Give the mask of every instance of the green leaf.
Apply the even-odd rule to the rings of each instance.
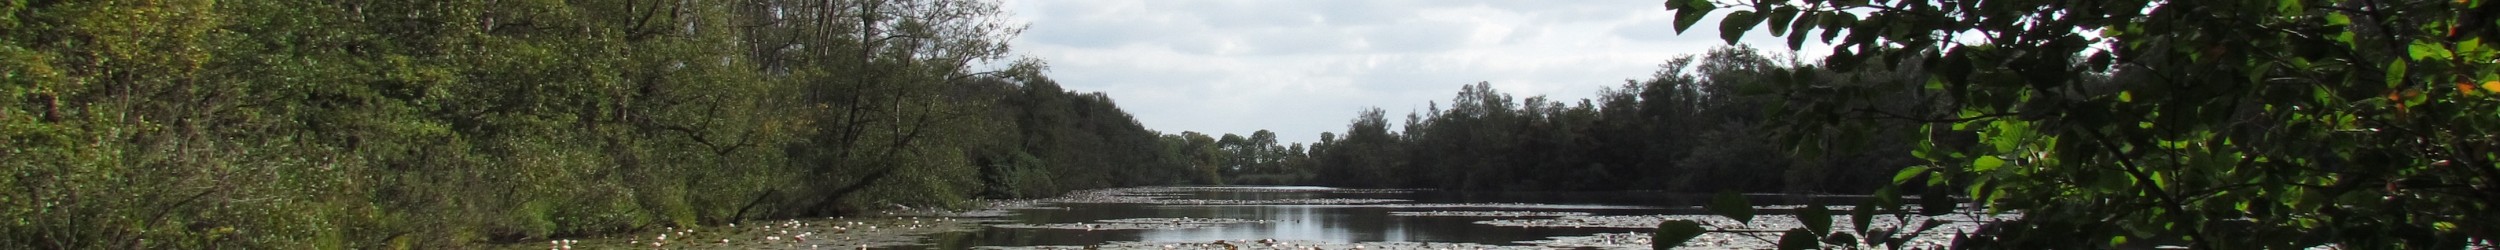
[[[1723,191],[1716,195],[1711,203],[1706,206],[1706,209],[1712,212],[1729,218],[1744,224],[1749,224],[1755,212],[1749,201],[1742,194],[1732,191]]]
[[[2390,88],[2394,88],[2401,85],[2407,73],[2407,61],[2403,60],[2394,60],[2396,61],[2391,61],[2387,67],[2387,72],[2384,78],[2386,86]]]
[[[1972,166],[1974,171],[1984,172],[1993,170],[2002,166],[2005,162],[2004,160],[1993,156],[1981,156],[1974,159]]]
[[[1898,171],[1893,178],[1893,183],[1898,184],[1905,183],[1909,180],[1915,178],[1928,172],[1928,168],[1924,166],[1910,166]]]
[[[1784,250],[1794,250],[1817,249],[1821,246],[1816,236],[1802,228],[1792,229],[1784,233],[1779,241],[1777,249]]]
[[[2409,54],[2413,60],[2446,60],[2453,57],[2453,53],[2442,45],[2425,41],[2416,41],[2409,46]]]
[[[2168,182],[2169,178],[2166,178],[2162,171],[2147,171],[2150,176],[2146,178],[2151,180],[2156,188],[2160,188],[2169,189],[2170,187]]]
[[[1832,225],[1832,217],[1828,209],[1820,205],[1809,205],[1799,209],[1795,215],[1798,217],[1799,221],[1803,223],[1806,228],[1817,234],[1828,234]]]
[[[2457,42],[2457,52],[2472,55],[2476,54],[2484,49],[2480,37],[2474,37],[2466,40]]]
[[[1704,228],[1697,222],[1680,220],[1668,220],[1661,223],[1653,233],[1652,238],[1653,249],[1670,249],[1677,246],[1680,246],[1705,232]]]
[[[1727,44],[1737,44],[1744,34],[1754,26],[1760,23],[1761,19],[1760,15],[1756,12],[1747,10],[1739,10],[1731,13],[1721,20],[1720,35]]]

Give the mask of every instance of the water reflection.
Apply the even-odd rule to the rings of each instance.
[[[780,228],[744,227],[692,229],[676,234],[679,239],[703,239],[671,247],[738,249],[772,248],[805,249],[822,245],[886,249],[969,249],[990,247],[1014,249],[1073,249],[1098,246],[1103,249],[1222,249],[1217,240],[1261,245],[1345,249],[1367,246],[1377,249],[1544,249],[1553,248],[1646,249],[1648,228],[1666,220],[1686,220],[1743,230],[1800,228],[1799,219],[1787,214],[1800,203],[1857,204],[1865,197],[1827,196],[1749,195],[1759,214],[1749,226],[1720,216],[1704,215],[1694,206],[1708,200],[1709,195],[1628,192],[1596,193],[1474,193],[1394,190],[1358,190],[1299,187],[1160,187],[1095,190],[1048,200],[999,204],[1013,212],[986,211],[974,214],[1005,217],[923,217],[917,214],[888,217],[780,221]],[[1928,217],[1879,217],[1870,224],[1882,228],[1911,228],[1911,223],[1943,222],[1937,230],[1917,235],[1912,245],[1939,245],[1957,232],[1975,231],[1979,221],[2018,218],[2019,214]],[[1762,235],[1739,233],[1703,234],[1694,247],[1729,249],[1759,249],[1773,247]],[[582,240],[586,246],[647,246],[660,238],[626,237]],[[781,241],[774,238],[793,238],[792,233],[818,235],[803,240]],[[1833,218],[1839,231],[1850,218],[1842,216]]]
[[[1121,241],[1166,242],[1207,242],[1269,239],[1339,243],[1378,242],[1446,242],[1509,245],[1521,241],[1550,239],[1549,237],[1635,232],[1643,230],[1618,228],[1537,228],[1503,227],[1474,223],[1483,220],[1506,218],[1430,216],[1391,216],[1392,211],[1501,211],[1580,212],[1601,215],[1661,214],[1670,212],[1641,202],[1659,202],[1657,197],[1640,198],[1637,193],[1614,193],[1609,195],[1512,193],[1393,192],[1308,188],[1286,189],[1204,189],[1155,194],[1165,200],[1271,201],[1305,199],[1393,199],[1414,201],[1374,204],[1201,205],[1193,204],[1059,204],[1057,209],[1019,210],[1010,223],[1090,223],[1113,219],[1150,218],[1223,218],[1257,220],[1264,222],[1231,224],[1200,228],[1133,230],[1098,230],[990,227],[981,231],[933,237],[941,241],[935,248],[954,249],[976,246],[1087,245]]]

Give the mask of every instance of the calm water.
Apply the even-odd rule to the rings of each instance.
[[[1270,239],[1343,243],[1370,242],[1428,242],[1518,245],[1518,241],[1547,240],[1554,237],[1649,231],[1635,228],[1506,227],[1476,223],[1485,220],[1553,218],[1532,217],[1393,216],[1391,212],[1470,211],[1576,212],[1600,215],[1700,214],[1692,208],[1704,200],[1701,196],[1629,192],[1583,193],[1469,192],[1366,190],[1301,187],[1229,187],[1221,188],[1177,188],[1126,197],[1152,197],[1164,202],[1135,203],[1131,201],[1102,203],[1084,202],[1043,204],[1049,208],[1012,210],[1017,213],[999,224],[1093,223],[1103,220],[1145,218],[1223,218],[1267,221],[1262,223],[1224,224],[1208,228],[1125,230],[1089,230],[1058,228],[1017,228],[990,226],[978,231],[931,235],[932,249],[962,249],[980,246],[1053,246],[1088,245],[1122,241],[1151,242],[1212,242],[1218,240]],[[1341,205],[1314,199],[1389,199],[1401,201]],[[1201,200],[1219,203],[1243,201],[1285,203],[1252,205],[1194,205]],[[1757,197],[1758,204],[1777,203],[1783,197]],[[1825,201],[1824,204],[1847,204],[1842,201]]]
[[[694,228],[664,228],[627,234],[506,245],[505,249],[541,249],[579,246],[589,249],[648,248],[716,249],[963,249],[986,248],[1029,249],[1075,249],[1098,246],[1108,249],[1226,249],[1225,245],[1253,246],[1257,249],[1316,247],[1335,249],[1366,247],[1373,249],[1538,249],[1557,248],[1648,249],[1646,232],[1663,220],[1686,220],[1729,231],[1705,233],[1685,246],[1704,249],[1763,249],[1778,235],[1752,232],[1773,232],[1802,226],[1786,204],[1857,204],[1862,198],[1749,195],[1758,212],[1752,223],[1741,223],[1697,209],[1709,196],[1635,192],[1567,193],[1543,192],[1465,192],[1238,186],[1234,187],[1161,187],[1094,190],[1036,202],[1000,202],[1011,209],[975,211],[967,214],[936,212],[927,215],[891,214],[885,216],[750,221],[747,226],[729,225]],[[1931,246],[1945,242],[1953,232],[1970,232],[1983,220],[2014,218],[2020,215],[1972,215],[1925,216],[1908,215],[1879,216],[1870,223],[1877,228],[1938,228],[1909,236],[1914,246]],[[1835,231],[1851,230],[1851,217],[1844,215],[1833,217]],[[1918,227],[1932,223],[1941,227]]]

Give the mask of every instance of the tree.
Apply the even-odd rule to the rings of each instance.
[[[2132,242],[2176,242],[2198,248],[2296,248],[2328,244],[2362,248],[2453,248],[2488,243],[2500,229],[2500,154],[2491,153],[2500,140],[2489,128],[2500,125],[2492,110],[2500,107],[2500,66],[2487,39],[2500,35],[2493,18],[2500,5],[2480,0],[2440,1],[1758,1],[1667,0],[1679,33],[1713,12],[1726,12],[1719,31],[1730,43],[1758,26],[1786,39],[1793,49],[1811,37],[1838,44],[1821,65],[1845,72],[1874,68],[1913,69],[1926,77],[1885,79],[1871,84],[1828,84],[1830,79],[1862,76],[1797,71],[1780,78],[1775,94],[1785,99],[1781,122],[1794,136],[1858,132],[1853,125],[1890,120],[1929,123],[1914,152],[1931,165],[1904,171],[1903,175],[1924,175],[1932,187],[1969,187],[1964,194],[1999,211],[2019,211],[2024,219],[1993,226],[1970,244],[1993,243],[2018,248],[2092,248]],[[1934,93],[1918,100],[1946,111],[1925,114],[1892,112],[1860,107],[1905,92]]]
[[[156,248],[333,249],[364,248],[474,248],[469,244],[733,223],[746,219],[842,214],[894,204],[957,206],[973,195],[1042,196],[1073,188],[1175,183],[1188,173],[1182,159],[1100,93],[1069,93],[1042,76],[1043,62],[1019,59],[994,72],[971,67],[1006,58],[1006,42],[1021,28],[1001,21],[997,2],[972,0],[712,1],[640,0],[528,1],[0,1],[0,142],[0,217],[0,249]]]
[[[1389,187],[1403,184],[1399,176],[1401,163],[1396,160],[1401,158],[1400,137],[1388,130],[1384,109],[1370,108],[1362,111],[1349,124],[1344,138],[1329,141],[1324,153],[1314,153],[1321,156],[1321,182],[1335,186],[1358,187]]]

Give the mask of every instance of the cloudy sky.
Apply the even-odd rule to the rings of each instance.
[[[1277,133],[1281,142],[1315,142],[1320,132],[1342,131],[1359,110],[1372,106],[1388,110],[1394,124],[1406,113],[1424,109],[1429,101],[1446,102],[1464,85],[1483,82],[1519,98],[1540,95],[1569,102],[1594,96],[1600,88],[1620,85],[1626,79],[1647,78],[1661,62],[1678,55],[1697,54],[1722,44],[1713,23],[1701,23],[1682,36],[1671,31],[1671,17],[1658,0],[1550,1],[1359,0],[1096,0],[1074,1],[1007,0],[1007,8],[1030,27],[1014,45],[1023,56],[1042,58],[1050,64],[1050,75],[1070,90],[1106,93],[1150,128],[1169,133],[1247,134],[1263,128]],[[1757,30],[1746,42],[1771,51],[1786,51],[1785,45]],[[1829,49],[1810,45],[1808,53]]]

